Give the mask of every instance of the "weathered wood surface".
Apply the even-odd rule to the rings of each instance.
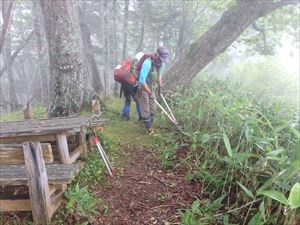
[[[70,159],[72,163],[76,161],[76,160],[84,151],[84,147],[81,145],[80,144],[77,148],[70,153]]]
[[[21,143],[31,141],[48,142],[52,141],[56,141],[56,134],[54,131],[53,133],[43,134],[30,135],[20,136],[16,136],[0,137],[0,143],[10,144]]]
[[[81,126],[101,126],[107,121],[103,119],[93,119],[90,117],[86,117],[82,116],[80,117],[64,117],[45,119],[31,119],[22,121],[2,122],[0,124],[0,143],[4,143],[2,139],[9,137],[15,137],[45,135],[49,134],[66,132],[67,133],[71,133],[80,132]]]
[[[71,182],[81,169],[83,165],[82,163],[75,163],[77,164],[72,164],[68,165],[64,164],[49,164],[45,166],[46,168],[47,173],[48,177],[48,182],[51,184],[64,184],[71,183]],[[1,164],[0,169],[0,185],[26,185],[28,184],[27,180],[26,171],[25,165],[10,165],[2,166]]]
[[[0,200],[0,211],[31,211],[31,203],[29,199],[18,199],[14,200]]]
[[[57,142],[58,154],[59,152],[60,159],[63,164],[70,164],[72,163],[70,159],[69,151],[67,142],[67,138],[66,134],[57,134],[56,138]]]
[[[32,119],[33,117],[32,112],[32,108],[30,103],[28,103],[26,107],[23,111],[24,117],[24,119]]]
[[[8,197],[0,199],[0,211],[32,211],[30,198],[24,198],[11,199],[11,196],[8,196]],[[57,184],[55,185],[49,185],[49,192],[51,203],[51,207],[50,214],[52,215],[59,206],[63,198],[63,194],[67,187],[67,185],[65,184]],[[1,197],[5,197],[3,196],[1,195]]]
[[[8,165],[21,164],[25,164],[23,148],[23,145],[19,144],[0,144],[0,165]],[[43,143],[41,144],[42,150],[42,152],[45,163],[52,163],[54,159],[52,149],[50,144],[48,143]]]
[[[26,166],[26,176],[28,181],[29,191],[30,198],[34,224],[37,225],[44,225],[50,223],[51,215],[51,202],[49,192],[49,187],[47,174],[44,161],[42,154],[41,146],[39,142],[33,142],[31,143],[25,143],[23,147],[24,149],[24,154]]]

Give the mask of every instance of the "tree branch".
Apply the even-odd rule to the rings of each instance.
[[[6,3],[2,2],[2,12],[3,24],[0,39],[0,55],[1,53],[3,48],[6,35],[10,27],[12,19],[13,12],[13,8],[14,8],[16,2],[15,0],[11,0],[7,9],[5,13],[5,4]]]
[[[13,64],[14,60],[22,49],[25,47],[33,35],[34,33],[34,31],[32,30],[22,44],[21,43],[15,51],[10,58],[9,62],[1,69],[0,76],[1,77],[8,68]]]
[[[282,7],[290,5],[298,5],[300,2],[300,0],[282,0],[277,2],[269,1],[262,1],[262,5],[263,4],[268,7],[264,7],[265,10],[262,10],[262,15],[260,16],[263,16],[269,13],[270,12]]]
[[[266,52],[267,48],[266,36],[265,29],[262,27],[258,27],[255,21],[252,23],[252,27],[255,28],[253,29],[259,32],[262,36],[264,44],[264,49]]]

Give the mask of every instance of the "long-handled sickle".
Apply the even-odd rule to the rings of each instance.
[[[164,102],[167,107],[168,111],[169,111],[171,116],[176,123],[177,123],[177,121],[175,117],[174,116],[174,115],[171,110],[168,104],[167,103],[167,102],[161,92],[160,95]]]
[[[155,102],[165,114],[175,125],[178,125],[177,121],[173,119],[171,115],[160,105],[156,99],[154,99]]]
[[[93,140],[97,147],[100,153],[102,158],[109,173],[110,177],[113,177],[115,172],[115,171],[110,162],[108,159],[108,158],[103,148],[100,143],[98,138],[94,134]]]

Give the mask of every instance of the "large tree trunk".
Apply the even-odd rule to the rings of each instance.
[[[274,1],[256,0],[238,0],[235,6],[224,12],[220,20],[187,49],[183,51],[181,55],[175,60],[166,72],[167,79],[164,85],[170,90],[174,90],[177,86],[182,87],[189,85],[195,76],[214,59],[223,52],[240,36],[245,29],[257,19],[276,9],[287,5],[294,4],[294,5],[300,2],[296,0],[284,0],[273,2]]]
[[[49,49],[50,71],[50,88],[51,92],[50,97],[50,104],[48,109],[49,117],[63,116],[67,116],[79,114],[83,100],[84,88],[85,83],[84,78],[88,72],[88,71],[84,54],[81,33],[77,14],[73,8],[72,1],[68,0],[46,0],[48,1],[40,0],[48,42]]]
[[[123,59],[126,58],[127,50],[127,45],[128,29],[128,25],[129,9],[129,0],[124,0],[125,6],[124,13],[123,30],[123,40],[122,57]]]

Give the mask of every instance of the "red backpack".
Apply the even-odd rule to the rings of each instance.
[[[134,74],[130,70],[131,65],[133,61],[134,60],[129,59],[125,59],[120,63],[122,64],[117,65],[114,69],[114,80],[122,84],[127,83],[136,83],[136,78]]]

